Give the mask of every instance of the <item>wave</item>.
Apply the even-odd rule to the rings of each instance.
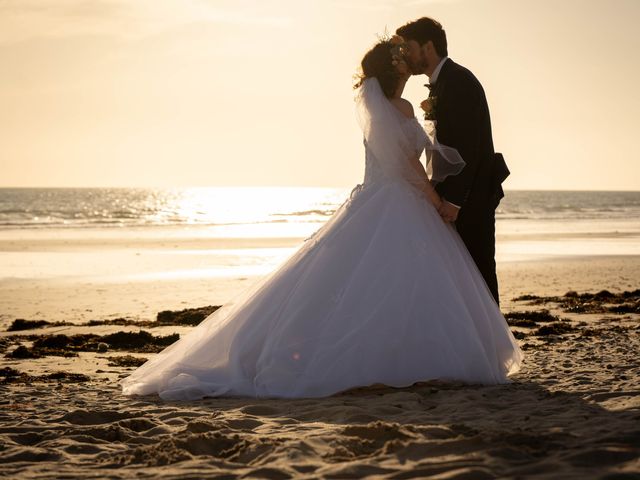
[[[314,210],[310,210],[294,212],[286,213],[273,213],[272,216],[301,216],[312,215],[331,216],[335,211],[335,209],[330,209],[322,210],[316,209]]]
[[[213,226],[282,223],[320,223],[326,221],[348,196],[350,189],[286,188],[245,187],[233,188],[212,187],[188,189],[104,189],[98,188],[76,189],[0,189],[0,228],[92,228],[167,226],[175,225],[192,226]],[[630,219],[640,218],[640,192],[507,191],[496,212],[498,221],[597,221],[601,220],[626,222]]]

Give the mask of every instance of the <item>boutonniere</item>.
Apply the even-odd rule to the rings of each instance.
[[[424,112],[424,120],[435,120],[436,114],[437,98],[436,96],[432,96],[421,102],[420,106]]]

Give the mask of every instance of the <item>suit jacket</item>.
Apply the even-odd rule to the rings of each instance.
[[[429,97],[436,97],[434,113],[438,142],[457,149],[466,164],[462,171],[457,175],[448,177],[436,186],[436,191],[447,200],[463,207],[470,204],[482,208],[495,208],[504,194],[500,183],[510,174],[502,155],[494,151],[489,110],[484,91],[479,81],[469,70],[448,58],[443,64],[436,83],[431,89]]]

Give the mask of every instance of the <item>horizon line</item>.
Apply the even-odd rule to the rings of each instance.
[[[327,186],[289,185],[191,185],[189,186],[0,186],[0,189],[160,189],[187,189],[218,188],[306,188],[329,189],[352,189],[356,185],[348,186]],[[575,188],[505,188],[504,192],[515,191],[532,191],[541,192],[545,191],[554,192],[628,192],[633,193],[640,192],[640,188],[636,189],[598,188],[593,189]]]

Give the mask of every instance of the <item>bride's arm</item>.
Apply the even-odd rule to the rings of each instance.
[[[416,155],[412,158],[410,158],[411,167],[418,173],[418,175],[423,181],[419,187],[428,199],[438,211],[442,204],[442,200],[429,181],[429,177],[426,172],[420,161],[420,155]],[[407,118],[411,118],[414,116],[413,107],[409,101],[400,97],[405,84],[401,82],[401,86],[395,98],[391,98],[390,102],[396,106]],[[408,73],[407,76],[404,80],[405,83],[409,77]]]
[[[419,188],[424,193],[427,198],[434,206],[438,211],[442,204],[442,200],[431,184],[427,174],[420,160],[420,153],[411,158],[410,159],[411,166],[417,172],[419,177],[423,179],[423,182]],[[393,98],[389,101],[393,104],[409,118],[414,117],[414,112],[412,104],[404,98]]]
[[[442,203],[441,197],[439,195],[435,190],[431,184],[427,174],[419,158],[421,157],[417,156],[411,159],[411,164],[412,166],[424,180],[424,184],[422,185],[421,189],[429,201],[438,209],[439,209]]]

